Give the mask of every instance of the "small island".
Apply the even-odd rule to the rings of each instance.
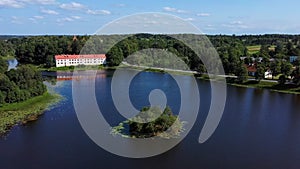
[[[158,136],[162,138],[168,139],[173,138],[178,138],[183,129],[184,122],[180,121],[177,115],[174,115],[170,107],[167,106],[163,111],[158,107],[143,107],[139,114],[133,118],[120,123],[119,125],[112,128],[112,135],[121,135],[122,137],[133,138],[148,138]]]

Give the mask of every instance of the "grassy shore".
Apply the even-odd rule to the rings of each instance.
[[[241,84],[233,83],[228,83],[231,85],[241,87],[251,88],[268,89],[272,91],[283,93],[294,94],[300,94],[300,86],[298,86],[291,84],[287,84],[283,85],[279,84],[276,82],[272,82],[260,81],[262,82],[254,81],[248,81],[246,82]]]
[[[300,94],[300,86],[289,84],[282,85],[275,81],[274,82],[266,81],[257,81],[254,79],[248,80],[247,82],[241,83],[237,83],[235,82],[235,78],[226,78],[227,85],[228,84],[234,86],[241,87],[250,88],[267,89],[276,92],[292,94]],[[209,76],[205,74],[203,74],[195,77],[199,78],[197,79],[206,80],[210,80]]]
[[[48,108],[52,105],[58,102],[61,98],[62,97],[56,94],[45,93],[45,94],[35,97],[23,102],[17,103],[7,104],[0,107],[0,135],[2,135],[8,131],[9,129],[15,125],[20,124],[24,124],[30,121],[34,121],[35,120]]]

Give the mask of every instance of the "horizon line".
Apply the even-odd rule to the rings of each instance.
[[[299,36],[300,34],[300,33],[262,33],[258,34],[252,33],[254,34],[249,33],[241,34],[231,34],[223,33],[225,34],[220,33],[212,34],[207,33],[203,33],[201,34],[196,34],[199,35],[216,36],[256,36],[273,35],[284,35],[295,36]],[[0,36],[94,36],[99,35],[97,34],[0,34]],[[160,33],[154,33],[157,34],[167,35],[186,34],[194,34],[192,33],[176,33],[172,34],[170,33],[166,34]],[[130,35],[128,34],[119,34],[115,33],[117,34],[99,34],[100,35]],[[138,34],[155,34],[153,33],[135,33]]]

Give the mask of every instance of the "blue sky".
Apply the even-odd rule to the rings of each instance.
[[[283,1],[275,0],[271,1],[267,0],[193,0],[151,0],[153,1],[145,0],[95,0],[91,1],[75,0],[0,0],[0,34],[27,34],[49,34],[93,34],[101,27],[107,23],[124,16],[144,12],[160,12],[175,15],[193,24],[206,34],[256,34],[277,33],[300,34],[300,24],[299,20],[300,16],[300,1],[296,0],[287,0]]]

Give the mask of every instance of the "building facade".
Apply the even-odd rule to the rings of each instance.
[[[106,55],[104,54],[91,54],[87,55],[56,55],[55,57],[56,67],[74,66],[83,65],[101,65],[106,64]]]

